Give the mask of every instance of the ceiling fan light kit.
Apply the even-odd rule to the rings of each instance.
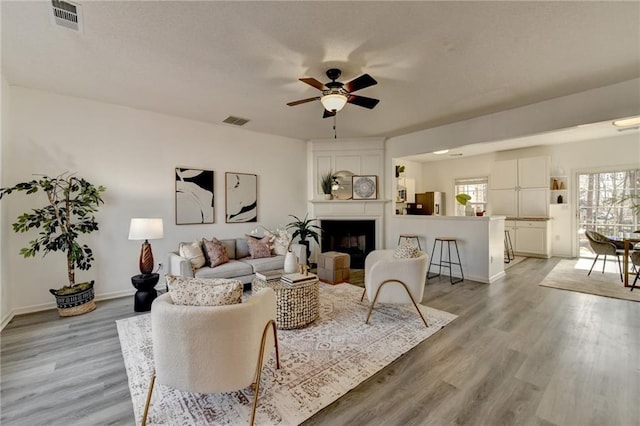
[[[340,111],[347,103],[347,96],[341,94],[337,94],[328,94],[321,97],[321,102],[324,107],[327,111],[336,112]]]
[[[299,80],[323,92],[321,96],[314,97],[286,103],[289,106],[295,106],[304,103],[320,100],[324,108],[323,118],[332,117],[348,103],[360,106],[365,108],[372,109],[379,103],[378,99],[365,97],[352,94],[354,92],[377,84],[377,81],[367,74],[364,74],[346,83],[335,81],[341,76],[341,70],[336,68],[332,68],[326,71],[326,75],[332,81],[324,84],[314,78],[300,78]]]

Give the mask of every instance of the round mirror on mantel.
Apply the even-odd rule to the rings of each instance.
[[[333,190],[332,192],[334,199],[344,200],[348,200],[352,198],[352,177],[355,175],[349,171],[338,171],[333,175],[338,183],[338,189]]]

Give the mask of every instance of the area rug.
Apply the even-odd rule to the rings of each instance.
[[[554,288],[597,295],[602,296],[633,301],[640,301],[640,289],[636,288],[633,292],[623,286],[619,276],[617,263],[611,262],[607,262],[605,273],[602,273],[602,261],[598,260],[590,276],[587,276],[593,262],[592,259],[581,258],[577,260],[573,259],[563,259],[557,264],[539,285]],[[633,282],[633,275],[629,274],[630,282]]]
[[[364,324],[369,304],[360,301],[362,289],[349,284],[330,285],[321,283],[320,294],[320,316],[314,323],[303,329],[278,331],[281,359],[281,369],[277,370],[272,356],[264,369],[256,420],[257,425],[297,425],[343,395],[455,319],[456,315],[419,305],[429,324],[426,328],[412,306],[382,305],[376,307],[368,325]],[[249,388],[237,392],[217,394],[199,394],[177,391],[165,386],[156,386],[149,414],[148,424],[178,425],[246,425],[249,421],[253,391]],[[150,378],[153,370],[152,345],[150,334],[150,315],[146,314],[116,321],[127,374],[136,422],[140,423]]]

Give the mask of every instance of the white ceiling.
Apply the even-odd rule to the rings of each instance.
[[[12,84],[216,123],[231,115],[250,119],[246,129],[306,140],[333,137],[333,119],[322,119],[322,106],[318,101],[288,108],[287,102],[319,95],[317,90],[297,80],[309,76],[326,83],[325,69],[336,67],[343,69],[342,82],[368,72],[380,83],[356,93],[382,100],[373,111],[349,104],[337,116],[338,137],[394,136],[640,77],[640,2],[264,2],[171,2],[167,1],[115,2],[82,1],[83,33],[52,25],[48,2],[2,1],[2,72]]]

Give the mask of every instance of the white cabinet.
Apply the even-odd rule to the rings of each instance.
[[[549,228],[550,226],[550,221],[537,221],[516,220],[512,221],[505,221],[505,230],[509,230],[514,252],[518,255],[542,257],[548,258],[551,254],[551,246],[549,238],[550,232]]]
[[[548,217],[549,183],[549,174],[548,169],[549,157],[531,157],[526,158],[493,162],[489,184],[490,190],[488,202],[492,215],[504,215],[510,217]]]

